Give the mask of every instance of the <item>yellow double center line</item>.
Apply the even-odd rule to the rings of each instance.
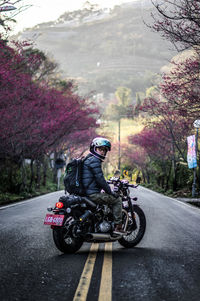
[[[99,297],[98,301],[111,301],[112,299],[112,243],[106,243],[105,246],[104,260],[103,265],[101,279],[100,289],[99,293]]]
[[[91,245],[90,251],[87,259],[80,279],[73,301],[86,301],[89,288],[93,272],[99,245],[98,243]],[[104,260],[102,270],[101,280],[98,301],[111,301],[112,299],[112,243],[106,243],[105,246]]]

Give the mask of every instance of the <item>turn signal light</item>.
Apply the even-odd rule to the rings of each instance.
[[[63,208],[64,204],[61,202],[57,202],[56,205],[56,207],[60,209]]]

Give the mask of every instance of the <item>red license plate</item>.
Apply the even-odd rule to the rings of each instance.
[[[45,221],[44,219],[44,224],[49,225],[62,226],[63,224],[64,219],[64,215],[52,214],[46,214]]]

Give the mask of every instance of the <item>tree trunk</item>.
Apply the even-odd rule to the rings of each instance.
[[[57,158],[57,154],[58,155],[56,151],[54,151],[54,161],[53,176],[53,183],[57,183],[57,168],[55,166],[55,162]]]
[[[172,164],[170,164],[169,172],[168,173],[166,181],[165,190],[166,192],[169,188],[169,181],[171,173]]]
[[[42,185],[45,186],[46,186],[47,172],[48,164],[47,163],[47,159],[48,158],[44,157],[43,164],[43,180]]]
[[[197,176],[197,183],[198,191],[200,191],[200,153],[198,149],[198,146],[197,148],[197,171],[198,169]]]
[[[39,188],[40,188],[41,176],[41,164],[39,160],[36,160],[36,187]]]
[[[174,172],[173,183],[173,191],[176,191],[177,189],[177,172],[175,168]]]
[[[148,170],[146,170],[147,182],[149,185],[150,183],[150,175]]]
[[[157,178],[156,176],[156,181],[159,188],[161,185],[161,177],[159,175]]]
[[[26,189],[26,182],[27,178],[25,164],[24,158],[22,156],[21,160],[21,164],[20,168],[21,174],[21,183],[20,192],[24,192]]]
[[[146,183],[146,176],[144,171],[142,171],[143,182]]]
[[[29,191],[32,192],[32,187],[34,179],[34,175],[35,177],[34,172],[34,163],[33,165],[34,161],[35,160],[31,159],[30,170],[31,168],[31,174],[29,186]]]
[[[13,192],[13,165],[8,162],[6,163],[9,164],[9,170],[8,168],[9,176],[9,188],[10,192]]]
[[[177,187],[177,163],[176,165],[177,161],[176,163],[175,150],[174,141],[172,141],[172,165],[173,181],[173,191],[176,191]]]
[[[161,186],[163,190],[165,186],[166,172],[166,163],[167,162],[163,161],[161,163],[162,172],[161,179]]]

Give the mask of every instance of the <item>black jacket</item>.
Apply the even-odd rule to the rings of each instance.
[[[110,187],[107,183],[104,177],[101,166],[102,162],[100,159],[96,157],[91,154],[89,154],[86,158],[83,163],[82,177],[82,181],[85,191],[85,195],[90,195],[96,193],[100,193],[102,189],[108,194],[112,194],[112,192]]]

